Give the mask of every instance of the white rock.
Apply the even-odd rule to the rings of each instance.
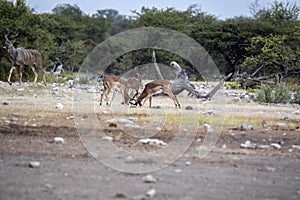
[[[269,145],[258,145],[258,148],[263,149],[268,149],[272,147]]]
[[[131,124],[125,124],[124,127],[127,128],[139,129],[141,127],[139,125]]]
[[[207,124],[203,124],[204,130],[206,134],[208,133],[212,133],[214,131],[212,127],[211,126]]]
[[[11,120],[15,122],[19,120],[18,119],[17,117],[12,117]]]
[[[276,148],[277,149],[281,149],[281,145],[277,143],[271,143],[270,146]]]
[[[54,143],[61,144],[59,143],[64,143],[64,141],[65,143],[64,138],[60,137],[54,137]]]
[[[40,162],[36,161],[33,161],[29,162],[29,167],[34,168],[36,168],[40,167]]]
[[[56,109],[63,110],[64,106],[62,103],[57,103],[56,105]]]
[[[240,144],[240,147],[243,148],[255,149],[256,148],[256,144],[254,143],[249,142],[251,141],[247,141],[243,144]]]
[[[183,171],[180,169],[175,169],[174,172],[177,173],[181,173]]]
[[[253,130],[253,125],[249,124],[241,124],[239,127],[240,130],[243,131],[248,131]]]
[[[25,88],[19,88],[16,90],[20,92],[25,91]]]
[[[74,119],[74,116],[70,116],[66,117],[67,120],[71,120]]]
[[[113,141],[113,138],[109,136],[103,136],[102,139],[104,140]]]
[[[163,129],[160,127],[156,127],[157,132],[158,131],[161,131]]]
[[[294,111],[290,114],[295,115],[300,115],[300,111],[298,110]]]
[[[300,145],[292,145],[292,148],[300,150]]]
[[[138,144],[146,145],[159,146],[164,146],[168,145],[163,141],[158,139],[154,139],[146,138],[144,139],[140,139],[138,142]]]
[[[59,87],[55,87],[51,89],[54,91],[59,91],[60,88]]]
[[[185,163],[186,166],[190,166],[191,164],[191,162],[187,161]]]
[[[106,120],[106,123],[120,123],[129,124],[133,124],[134,122],[132,120],[128,119],[120,118],[116,118],[118,119],[112,119]]]
[[[286,126],[286,124],[284,123],[277,123],[276,125],[277,127],[282,128]]]
[[[157,182],[156,178],[155,178],[151,175],[150,174],[145,176],[141,179],[146,183],[153,183]]]
[[[156,190],[154,189],[149,189],[151,190],[147,191],[146,195],[151,198],[155,196],[156,192]]]

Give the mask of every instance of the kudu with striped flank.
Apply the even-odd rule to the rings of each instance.
[[[46,86],[46,72],[43,68],[42,63],[42,57],[41,53],[37,50],[30,49],[26,49],[22,47],[15,48],[13,44],[15,40],[12,41],[8,39],[8,34],[6,34],[5,37],[5,47],[3,48],[6,48],[9,54],[9,57],[12,63],[12,66],[9,73],[8,80],[8,82],[11,86],[11,75],[18,65],[19,67],[19,74],[20,86],[22,83],[22,71],[24,66],[26,66],[31,67],[32,71],[33,71],[35,76],[34,82],[36,85],[37,77],[38,79],[38,74],[36,70],[36,68],[40,68],[42,70],[44,83]],[[13,37],[15,38],[19,34],[17,34]]]

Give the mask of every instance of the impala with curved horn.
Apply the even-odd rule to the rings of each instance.
[[[171,90],[172,83],[166,80],[155,80],[146,84],[144,89],[140,95],[138,96],[137,100],[131,99],[131,100],[136,102],[130,104],[142,106],[149,98],[149,107],[151,107],[152,99],[152,95],[157,92],[161,90],[166,94],[173,100],[175,107],[179,107],[180,109],[180,104],[177,98],[173,93]],[[142,103],[143,99],[145,101]]]

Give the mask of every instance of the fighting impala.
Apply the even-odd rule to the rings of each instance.
[[[180,108],[180,104],[177,98],[173,93],[171,90],[172,83],[166,80],[154,80],[154,81],[147,83],[143,91],[138,97],[136,101],[137,102],[132,103],[131,101],[131,104],[142,106],[149,98],[149,107],[151,107],[152,99],[152,95],[157,92],[161,91],[166,94],[173,100],[175,107],[176,107]],[[142,103],[143,99],[145,101]],[[134,101],[134,99],[131,100]]]
[[[22,82],[22,75],[23,67],[26,66],[31,67],[32,71],[33,71],[35,76],[34,82],[36,85],[37,77],[38,79],[38,74],[36,70],[36,68],[40,68],[42,70],[44,83],[46,86],[46,72],[43,68],[42,63],[42,57],[41,53],[37,50],[30,49],[26,49],[22,47],[15,48],[13,44],[15,40],[12,41],[8,39],[8,34],[6,34],[5,37],[5,44],[4,48],[6,48],[9,54],[9,57],[12,63],[12,66],[9,73],[8,80],[8,82],[11,86],[11,75],[18,65],[19,67],[19,82],[21,86]],[[17,33],[14,37],[14,38],[18,36],[18,34]]]
[[[122,77],[111,75],[105,76],[101,75],[98,77],[98,81],[102,81],[104,90],[100,97],[100,105],[102,105],[103,97],[104,95],[106,99],[106,105],[111,105],[111,103],[114,98],[114,95],[109,104],[108,102],[108,98],[112,90],[116,87],[120,89],[123,99],[123,103],[128,104],[129,100],[136,97],[136,96],[141,85],[142,80],[143,76],[141,73],[136,70],[138,78],[134,77],[129,77],[131,78],[126,79]]]

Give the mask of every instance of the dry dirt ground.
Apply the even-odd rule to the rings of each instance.
[[[167,143],[171,142],[174,129],[180,129],[179,123],[191,123],[191,121],[178,122],[176,118],[169,117],[162,128],[157,128],[158,120],[149,120],[149,113],[159,113],[163,111],[178,111],[167,97],[155,97],[153,101],[155,108],[149,109],[146,105],[142,108],[128,108],[117,101],[113,101],[113,106],[99,106],[99,93],[82,89],[80,93],[74,93],[74,89],[53,84],[46,86],[20,86],[16,83],[11,86],[6,83],[0,82],[0,199],[136,199],[168,199],[172,200],[229,199],[300,199],[300,150],[294,145],[300,145],[300,122],[299,105],[266,105],[244,101],[240,102],[232,101],[233,97],[226,96],[224,92],[220,94],[221,101],[214,100],[207,102],[190,98],[183,94],[178,97],[184,111],[188,105],[195,109],[187,111],[191,118],[197,119],[200,123],[190,147],[180,158],[163,168],[147,173],[128,173],[119,171],[104,165],[96,159],[87,150],[75,126],[73,106],[75,101],[85,94],[92,94],[92,99],[99,124],[103,125],[105,134],[111,137],[116,146],[129,150],[134,147],[141,151],[152,151],[157,147],[139,146],[133,146],[137,141],[136,136],[129,136],[123,132],[118,123],[106,123],[106,119],[130,117],[138,120],[137,124],[140,129],[151,130],[151,126],[159,130],[159,134],[150,136],[159,139]],[[214,126],[222,126],[222,131],[216,144],[206,157],[197,157],[197,149],[203,144],[206,134],[203,124],[211,122],[210,116],[219,119],[224,118],[224,126],[220,123]],[[253,124],[253,130],[229,130],[241,124]],[[260,148],[244,149],[239,146],[247,141],[260,145]],[[227,108],[224,116],[219,115],[220,106],[214,110],[213,104],[221,104],[221,108]],[[156,180],[149,183],[143,179],[147,175],[152,175]],[[64,138],[64,143],[53,143],[55,136]],[[31,161],[36,161],[40,163],[39,167],[28,167]],[[266,146],[273,143],[279,144],[281,148]],[[63,103],[63,109],[56,109],[57,103]],[[80,120],[84,120],[90,116],[84,114]],[[262,120],[267,122],[266,127],[261,124]],[[132,114],[124,115],[128,110]],[[145,166],[154,164],[145,162]]]

